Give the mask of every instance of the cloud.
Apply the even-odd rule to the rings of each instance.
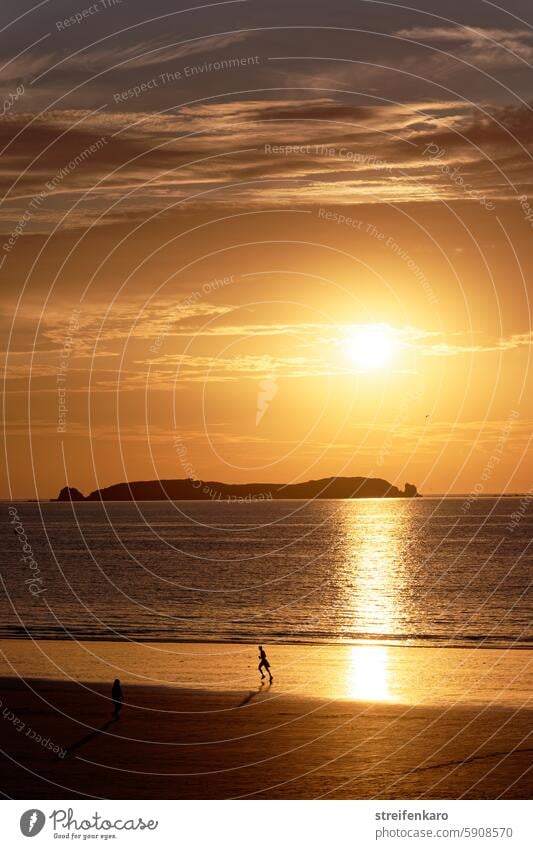
[[[114,62],[125,59],[134,67],[147,67],[194,56],[226,49],[231,46],[245,42],[250,37],[248,32],[237,32],[235,33],[207,35],[190,40],[189,43],[168,45],[168,36],[148,42],[139,42],[121,53],[110,52],[107,59],[112,58]]]
[[[231,205],[255,209],[276,204],[285,205],[431,201],[472,199],[458,182],[443,173],[443,164],[461,166],[461,175],[473,191],[491,198],[514,198],[517,194],[498,170],[502,169],[516,185],[532,183],[533,113],[531,106],[497,106],[483,112],[464,104],[415,101],[400,105],[352,106],[326,97],[300,100],[233,101],[185,106],[176,114],[69,111],[49,112],[32,121],[32,115],[13,116],[0,124],[0,149],[4,149],[0,191],[7,196],[0,210],[4,233],[9,233],[24,214],[34,195],[87,149],[105,139],[105,143],[59,181],[32,215],[26,232],[46,232],[55,219],[87,192],[84,208],[77,208],[66,220],[66,226],[79,227],[96,218],[95,212],[120,203],[120,214],[136,212],[157,210],[186,201],[189,210]],[[431,146],[441,152],[438,159],[427,153]]]
[[[150,68],[155,65],[162,70],[166,64],[190,57],[225,50],[229,47],[244,42],[249,35],[245,32],[230,34],[218,34],[202,36],[192,39],[185,43],[169,43],[169,35],[162,36],[146,41],[140,41],[129,44],[118,43],[91,46],[75,51],[62,50],[54,55],[46,55],[45,60],[33,61],[26,66],[23,57],[20,62],[19,75],[23,71],[25,78],[36,74],[35,79],[39,80],[58,73],[72,74],[77,72],[96,73],[113,69],[113,73],[117,74]]]
[[[508,67],[516,67],[524,63],[533,62],[533,31],[522,29],[509,30],[496,28],[458,26],[413,27],[397,30],[396,35],[416,41],[441,45],[442,49],[458,46],[454,54],[479,67],[494,69]]]
[[[449,357],[464,354],[478,354],[513,350],[521,347],[533,345],[533,331],[523,333],[513,334],[508,337],[503,337],[488,344],[462,344],[440,343],[424,346],[421,352],[429,356]]]
[[[80,392],[87,387],[89,378],[95,391],[109,391],[142,389],[149,385],[174,391],[177,382],[223,382],[261,376],[274,372],[280,377],[307,378],[344,376],[354,370],[342,353],[347,340],[352,337],[356,325],[323,323],[258,323],[236,324],[231,314],[241,310],[230,305],[199,303],[180,309],[179,302],[161,300],[139,309],[137,304],[124,302],[106,315],[106,305],[94,303],[76,318],[75,328],[52,311],[44,317],[40,335],[33,351],[23,346],[6,358],[8,378],[17,392],[24,388],[24,380],[45,381],[33,385],[36,391],[56,391],[55,381],[66,340],[69,344],[68,359],[69,378]],[[413,351],[432,358],[505,352],[533,345],[533,332],[520,333],[481,343],[460,342],[460,334],[448,334],[459,341],[438,342],[439,332],[414,327],[392,328],[399,354],[394,373],[410,372],[401,352]],[[238,352],[229,356],[212,344],[229,337],[239,340]],[[277,337],[275,347],[255,353],[259,340]]]

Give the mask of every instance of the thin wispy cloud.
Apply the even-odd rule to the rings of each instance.
[[[523,60],[528,63],[533,61],[533,31],[525,29],[508,30],[504,29],[463,26],[456,26],[412,27],[399,30],[396,35],[425,43],[442,45],[444,47],[460,47],[460,55],[475,65],[496,68],[511,66],[516,67]]]

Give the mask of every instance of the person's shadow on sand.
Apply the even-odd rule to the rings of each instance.
[[[71,753],[90,742],[108,730],[111,725],[118,721],[118,717],[114,716],[108,720],[99,728],[86,735],[66,748],[66,752],[65,759],[70,757]]]
[[[238,706],[240,707],[244,706],[252,701],[256,697],[264,691],[271,689],[273,683],[269,682],[267,685],[263,680],[260,685],[257,689],[252,691],[240,702]]]

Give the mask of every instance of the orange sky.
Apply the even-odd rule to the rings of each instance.
[[[435,2],[418,14],[392,6],[386,19],[375,4],[322,4],[228,4],[211,14],[180,12],[175,3],[153,3],[153,21],[137,1],[93,14],[90,21],[57,27],[73,10],[64,2],[9,24],[11,39],[3,54],[3,91],[13,96],[0,121],[1,170],[0,245],[7,472],[2,480],[2,498],[51,497],[66,483],[85,492],[123,480],[193,476],[228,481],[292,481],[334,475],[366,475],[416,483],[423,493],[527,491],[531,485],[531,306],[533,199],[531,192],[533,36],[522,18],[532,12],[517,0],[505,14],[473,1],[468,16],[454,0],[444,20]],[[6,20],[18,17],[10,0]]]

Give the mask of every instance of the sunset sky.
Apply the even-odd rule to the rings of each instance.
[[[527,0],[507,0],[505,12],[490,2],[414,0],[415,10],[391,1],[237,0],[191,7],[167,0],[4,2],[0,14],[2,79],[0,248],[7,474],[2,477],[1,498],[53,498],[65,483],[87,492],[123,480],[192,477],[230,481],[296,481],[335,475],[365,475],[415,483],[422,493],[527,492],[532,482],[531,280],[533,273],[533,9]]]

